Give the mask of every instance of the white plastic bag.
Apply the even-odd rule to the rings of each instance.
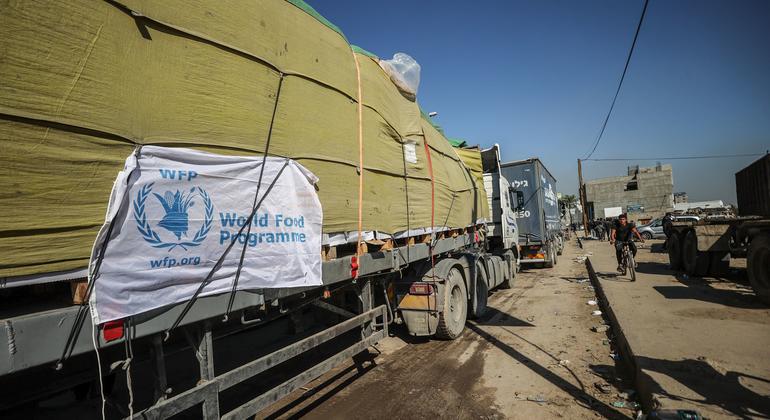
[[[415,101],[420,81],[420,73],[421,67],[412,57],[404,53],[396,53],[391,60],[380,60],[379,64],[383,70],[387,73],[392,81],[405,96],[410,99]]]

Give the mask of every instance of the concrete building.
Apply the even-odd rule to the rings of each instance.
[[[688,197],[686,192],[676,192],[678,193],[674,193],[674,205],[679,204],[688,203]]]
[[[627,212],[630,220],[640,223],[645,223],[654,218],[661,217],[668,211],[672,211],[674,206],[673,181],[673,173],[672,166],[659,164],[655,167],[641,168],[637,166],[627,168],[629,173],[625,176],[610,177],[587,181],[585,185],[587,208],[589,219],[609,217],[622,212]]]

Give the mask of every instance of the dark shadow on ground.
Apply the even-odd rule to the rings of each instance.
[[[401,325],[391,324],[388,331],[390,337],[397,337],[405,342],[409,344],[422,344],[427,343],[431,341],[431,337],[427,336],[414,336],[410,334],[406,325]]]
[[[672,275],[676,273],[670,269],[669,265],[665,263],[655,262],[637,262],[637,273],[649,274],[658,275]]]
[[[704,360],[687,359],[678,361],[664,360],[637,356],[636,360],[641,371],[650,385],[652,392],[664,396],[673,400],[688,401],[717,406],[739,417],[745,418],[770,417],[770,398],[759,394],[740,383],[741,378],[767,383],[770,383],[769,379],[756,377],[745,373],[730,371],[721,373]],[[668,376],[703,397],[702,399],[692,399],[667,393],[644,370],[657,372]]]
[[[606,382],[613,385],[617,389],[628,393],[632,399],[636,400],[638,396],[634,387],[633,379],[628,369],[624,367],[623,363],[617,362],[615,365],[597,364],[591,364],[589,367],[592,373]]]
[[[475,323],[481,325],[509,326],[514,327],[534,327],[535,325],[510,315],[492,307],[487,307],[485,314],[480,318],[475,320]]]
[[[765,309],[768,307],[761,303],[752,292],[748,291],[720,289],[713,288],[706,284],[700,284],[687,287],[675,286],[655,286],[652,288],[668,299],[676,300],[681,299],[692,299],[731,307],[749,309]]]
[[[571,395],[575,399],[584,403],[605,418],[618,419],[627,419],[627,416],[608,405],[594,398],[584,390],[574,385],[557,375],[546,367],[539,364],[493,336],[472,323],[468,322],[467,327],[491,344],[498,348],[517,361],[527,366],[534,372],[564,391]]]
[[[758,300],[752,290],[747,288],[737,289],[725,289],[712,287],[714,283],[735,283],[727,280],[721,280],[709,277],[692,277],[670,270],[668,264],[656,262],[639,262],[637,272],[656,275],[670,275],[675,277],[677,281],[687,287],[673,286],[654,286],[653,288],[668,299],[692,299],[739,308],[759,309],[767,307]]]
[[[632,282],[628,274],[624,275],[618,272],[596,272],[597,277],[607,281],[626,282]]]
[[[355,364],[348,367],[339,372],[322,383],[310,389],[300,397],[292,401],[278,410],[265,417],[265,419],[277,419],[289,412],[320,392],[324,392],[322,395],[300,410],[291,414],[288,418],[293,419],[297,419],[301,418],[322,404],[361,377],[376,366],[375,359],[377,355],[367,351],[354,357]],[[358,371],[332,388],[326,389],[336,382],[352,372],[354,370]]]

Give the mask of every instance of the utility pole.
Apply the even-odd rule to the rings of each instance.
[[[581,159],[578,159],[577,162],[579,182],[579,197],[581,205],[582,213],[582,218],[584,230],[584,233],[587,237],[589,233],[588,224],[588,219],[587,208],[585,193],[585,187],[583,182],[582,171],[582,164]]]

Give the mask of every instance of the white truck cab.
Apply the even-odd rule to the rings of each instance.
[[[512,265],[518,269],[519,263],[519,250],[518,246],[519,234],[515,210],[517,206],[516,196],[508,180],[501,174],[500,165],[499,146],[496,144],[488,149],[482,150],[482,155],[484,171],[484,182],[491,219],[487,224],[489,231],[490,249],[502,251],[504,253],[510,251],[513,255]]]

